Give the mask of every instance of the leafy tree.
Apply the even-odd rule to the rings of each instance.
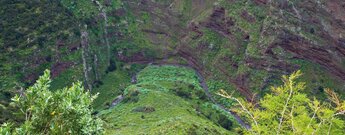
[[[59,134],[99,134],[103,133],[102,122],[99,118],[94,117],[92,114],[91,104],[97,95],[90,97],[90,93],[84,91],[83,85],[79,82],[75,83],[70,87],[53,92],[49,90],[50,82],[50,73],[47,69],[42,77],[40,77],[34,85],[30,87],[23,93],[12,98],[12,104],[18,107],[20,111],[25,117],[25,122],[18,127],[12,129],[12,124],[8,123],[3,124],[0,130],[0,134]]]
[[[271,87],[272,93],[266,95],[256,104],[247,102],[243,99],[234,97],[230,95],[223,90],[220,90],[219,95],[237,102],[241,109],[234,110],[240,115],[242,115],[245,120],[251,124],[251,129],[244,131],[247,134],[315,134],[322,135],[331,134],[333,135],[344,134],[345,130],[344,125],[344,117],[340,116],[345,114],[345,101],[341,101],[336,93],[326,88],[326,93],[328,94],[330,102],[319,102],[316,98],[310,99],[302,92],[305,88],[305,83],[296,81],[297,78],[301,76],[301,72],[297,71],[289,76],[283,76],[284,85],[277,87]]]

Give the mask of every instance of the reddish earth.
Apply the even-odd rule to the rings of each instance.
[[[55,78],[56,77],[61,73],[74,65],[74,63],[72,62],[57,62],[59,63],[55,63],[52,67],[51,70],[51,74],[52,78]]]
[[[195,34],[196,32],[196,35],[192,37],[190,37],[194,40],[199,38],[203,36],[203,32],[199,30],[200,26],[198,26],[195,22],[191,22],[188,27],[190,31],[194,32]]]
[[[302,23],[311,24],[307,26],[301,25],[302,29],[315,35],[322,40],[330,44],[326,45],[319,45],[296,34],[290,32],[285,28],[275,29],[276,33],[263,33],[266,35],[281,33],[272,44],[263,49],[263,58],[257,58],[245,57],[242,62],[247,66],[253,69],[264,70],[277,75],[286,74],[299,69],[299,65],[291,64],[289,59],[302,59],[316,63],[322,66],[329,72],[345,81],[345,69],[341,64],[345,55],[345,40],[343,37],[345,34],[344,13],[344,3],[340,0],[333,0],[327,1],[325,10],[320,9],[315,1],[309,1],[307,0],[294,5],[297,11],[292,8],[286,1],[279,2],[273,1],[273,8],[279,8],[287,11],[296,16],[301,15]],[[130,5],[136,15],[140,16],[142,11],[148,12],[155,21],[150,28],[140,29],[145,32],[150,40],[157,45],[161,44],[170,47],[175,45],[166,42],[158,41],[162,39],[154,38],[160,35],[164,35],[167,39],[175,38],[180,40],[172,52],[165,52],[169,58],[172,54],[177,57],[181,57],[192,67],[199,71],[204,76],[212,76],[212,72],[207,69],[199,56],[208,51],[207,44],[199,43],[195,49],[188,45],[203,36],[202,29],[209,29],[229,39],[238,47],[242,47],[238,38],[234,36],[235,31],[241,33],[242,41],[250,41],[250,35],[239,28],[234,20],[227,15],[228,11],[224,8],[220,6],[214,6],[208,17],[200,21],[195,21],[195,18],[190,18],[186,25],[181,25],[179,22],[182,16],[177,13],[172,11],[173,9],[168,5],[164,5],[148,0],[142,0],[139,5],[132,2]],[[216,69],[226,75],[228,82],[235,85],[240,93],[245,96],[248,100],[253,100],[253,94],[250,90],[249,85],[249,74],[241,74],[234,77],[225,67],[219,66],[215,66]],[[131,56],[119,56],[119,59],[128,62],[138,62],[142,63],[161,62],[166,62],[158,58],[146,58],[142,51]],[[189,16],[195,16],[210,8],[198,1],[194,2],[192,14]],[[239,15],[245,20],[251,23],[257,23],[256,17],[244,9]],[[293,58],[282,58],[271,50],[278,47],[282,48],[285,51],[293,55]],[[235,69],[237,69],[239,64],[226,57],[218,61],[222,63],[227,63]],[[259,6],[266,6],[269,0],[253,0]],[[113,15],[124,15],[123,11],[113,11]],[[309,11],[308,14],[303,14],[302,10]],[[321,21],[320,17],[326,19]],[[328,21],[332,23],[324,23]],[[288,21],[284,18],[283,21]]]
[[[248,21],[248,22],[253,23],[256,21],[255,17],[251,15],[245,10],[243,10],[241,14],[241,17]]]
[[[213,30],[222,35],[225,37],[232,39],[235,39],[232,34],[230,28],[235,25],[235,23],[232,19],[232,18],[226,16],[226,12],[224,8],[220,7],[221,8],[215,8],[207,21],[202,23],[201,25],[212,30]]]
[[[345,81],[345,67],[341,64],[345,59],[345,11],[343,0],[332,0],[326,1],[325,9],[320,8],[315,1],[307,0],[294,5],[298,11],[296,11],[285,1],[278,2],[273,1],[273,8],[284,10],[296,16],[301,15],[301,23],[299,26],[303,31],[308,32],[328,44],[317,44],[314,42],[306,39],[282,26],[277,26],[272,34],[266,31],[265,35],[277,36],[273,43],[264,48],[259,48],[264,50],[262,58],[252,58],[247,56],[240,61],[252,69],[269,71],[267,72],[278,75],[289,73],[299,68],[299,65],[292,64],[288,61],[295,58],[302,59],[316,63],[321,66],[334,75]],[[208,43],[198,43],[196,48],[192,48],[190,44],[204,36],[203,29],[208,29],[213,31],[230,40],[238,48],[244,47],[239,42],[246,41],[250,41],[250,35],[239,28],[234,20],[226,14],[229,12],[221,6],[207,7],[202,0],[198,1],[193,1],[192,10],[186,23],[181,23],[182,15],[174,11],[174,7],[167,5],[160,4],[150,0],[141,0],[139,4],[135,1],[129,0],[128,4],[135,16],[141,16],[143,11],[150,14],[150,19],[155,21],[150,27],[146,27],[140,30],[145,33],[149,40],[158,47],[165,47],[166,58],[171,57],[182,57],[192,67],[197,70],[204,76],[213,76],[212,72],[207,67],[200,56],[204,53],[208,53]],[[224,67],[218,66],[225,62],[236,70],[240,64],[226,57],[222,57],[219,64],[215,64],[215,69],[227,76],[227,81],[236,86],[239,92],[249,100],[253,100],[253,94],[250,90],[249,85],[249,80],[250,74],[240,74],[235,76]],[[142,52],[137,52],[128,57],[123,54],[118,54],[118,58],[123,61],[130,63],[162,63],[167,62],[161,58],[150,58]],[[239,15],[245,20],[251,23],[258,23],[259,21],[253,14],[243,10]],[[282,57],[274,53],[274,48],[281,48],[286,52],[293,55],[293,58]],[[127,12],[121,8],[108,14],[113,17],[120,16],[124,16]],[[57,74],[69,65],[59,63],[54,66]],[[268,6],[268,0],[252,0],[259,6]],[[209,15],[202,19],[192,18],[204,12],[202,11],[210,11]],[[115,36],[120,39],[123,35],[121,33],[111,30],[107,36]],[[71,50],[77,49],[80,43],[75,43],[68,48]],[[284,19],[282,23],[290,23],[288,19],[281,16],[276,16]],[[180,41],[172,43],[168,41],[177,39]],[[241,40],[234,35],[240,33]],[[57,43],[59,47],[63,44]],[[165,39],[157,38],[159,36]]]
[[[290,73],[299,69],[299,67],[298,65],[294,65],[286,62],[287,61],[277,60],[272,60],[270,61],[266,59],[260,59],[250,58],[246,58],[245,61],[246,65],[252,68],[260,69],[272,72],[285,72]]]
[[[345,12],[342,1],[338,0],[331,0],[326,3],[328,10],[325,11],[318,9],[316,1],[304,1],[294,5],[297,10],[295,10],[284,1],[277,4],[273,1],[274,8],[281,8],[298,16],[300,13],[303,23],[310,24],[315,27],[301,25],[302,29],[307,31],[317,36],[328,43],[328,45],[318,45],[295,34],[287,32],[286,28],[275,29],[284,34],[278,35],[274,43],[263,49],[265,50],[263,58],[256,58],[246,57],[243,61],[247,66],[254,69],[263,70],[279,75],[289,73],[296,70],[300,67],[289,62],[290,58],[281,58],[274,54],[272,49],[279,47],[285,51],[293,54],[294,58],[302,59],[316,63],[324,67],[329,72],[345,81],[345,69],[341,64],[345,55],[345,39],[341,37],[345,34],[345,26],[343,21]],[[202,29],[206,28],[216,32],[234,42],[235,46],[242,47],[238,43],[237,39],[232,32],[237,32],[244,33],[242,37],[244,41],[249,41],[251,36],[236,26],[236,22],[227,15],[227,11],[222,6],[215,6],[209,16],[201,21],[197,22],[192,18],[187,26],[180,25],[174,22],[179,21],[179,17],[168,9],[164,8],[164,5],[160,5],[151,1],[143,1],[141,6],[134,12],[146,11],[156,17],[165,28],[161,28],[160,24],[154,24],[151,29],[142,30],[147,33],[159,35],[165,35],[170,38],[174,37],[180,39],[179,45],[175,50],[175,54],[185,59],[189,65],[201,72],[203,75],[212,76],[212,72],[209,71],[201,61],[200,55],[207,52],[207,44],[200,43],[196,48],[192,48],[188,45],[195,40],[197,40],[204,35]],[[245,96],[248,100],[252,100],[253,96],[252,92],[248,89],[248,81],[249,75],[243,74],[236,77],[231,77],[229,71],[220,67],[214,67],[229,77],[227,81],[237,86],[240,93]],[[257,23],[255,17],[247,11],[243,10],[240,15],[245,20],[251,23]],[[224,62],[228,63],[236,70],[239,64],[223,57]],[[268,4],[268,0],[254,0],[255,3],[261,6]],[[195,8],[201,11],[205,6],[196,5]],[[331,22],[329,24],[319,18],[320,16]],[[307,10],[310,14],[303,14],[301,10]],[[159,9],[163,14],[156,13],[154,9]],[[273,34],[265,32],[266,35]],[[141,59],[139,58],[131,58],[134,59]]]
[[[133,54],[130,56],[126,56],[121,53],[118,53],[117,58],[118,56],[118,59],[127,63],[148,63],[153,62],[153,58],[149,58],[144,55],[144,52],[140,52]]]
[[[337,56],[332,52],[328,46],[322,46],[314,45],[300,37],[293,35],[284,35],[282,38],[281,42],[275,44],[290,52],[296,56],[294,57],[296,57],[314,62],[319,64],[326,68],[330,72],[343,80],[345,80],[345,68],[340,65],[339,66],[340,61],[338,61]],[[341,52],[344,50],[338,50]]]

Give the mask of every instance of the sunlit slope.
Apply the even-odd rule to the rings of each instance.
[[[207,98],[198,83],[198,79],[193,70],[181,67],[165,66],[150,66],[139,72],[137,80],[138,80],[137,84],[129,86],[125,91],[125,98],[121,103],[110,109],[101,112],[100,114],[106,122],[107,134],[235,134],[235,133],[224,128],[232,130],[233,127],[231,119],[219,111],[213,109],[211,104],[207,102]]]

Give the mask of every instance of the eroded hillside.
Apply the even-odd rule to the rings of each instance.
[[[144,51],[131,52],[124,55],[120,54],[119,58],[127,62],[136,63],[169,63],[189,65],[203,73],[207,80],[221,80],[232,86],[228,88],[239,92],[249,100],[253,99],[253,93],[260,93],[265,91],[269,85],[276,85],[276,80],[282,75],[300,69],[305,73],[305,80],[313,82],[309,88],[311,94],[319,94],[323,87],[332,87],[341,92],[343,88],[345,72],[344,63],[344,15],[340,10],[344,9],[344,2],[334,0],[330,1],[315,1],[311,0],[297,1],[288,0],[274,1],[258,0],[248,1],[244,0],[236,1],[181,1],[177,0],[173,1],[156,2],[144,0],[139,2],[132,1],[127,2],[131,11],[137,18],[138,28],[144,39],[148,39],[155,56],[149,55]],[[129,48],[123,48],[123,53]]]
[[[0,54],[0,75],[1,104],[5,104],[1,111],[6,116],[2,121],[9,119],[8,112],[11,108],[8,104],[10,97],[21,92],[26,87],[34,82],[44,69],[51,68],[53,80],[52,85],[53,89],[61,88],[77,80],[83,81],[86,88],[91,89],[93,93],[100,92],[100,96],[95,102],[95,107],[101,110],[108,107],[118,95],[123,94],[126,88],[135,81],[136,73],[142,69],[148,64],[164,64],[188,66],[196,70],[205,81],[209,88],[210,92],[217,102],[224,104],[220,97],[215,95],[219,89],[223,89],[254,102],[268,91],[268,87],[280,84],[280,76],[301,69],[304,75],[301,79],[308,82],[307,93],[320,99],[324,98],[323,88],[329,87],[344,95],[345,72],[345,3],[341,0],[98,0],[81,0],[75,1],[63,0],[59,1],[55,0],[29,1],[6,0],[0,2]]]

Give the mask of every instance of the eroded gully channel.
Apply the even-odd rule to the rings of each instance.
[[[199,81],[200,86],[201,86],[209,100],[218,107],[226,112],[230,115],[234,117],[237,122],[243,127],[247,129],[249,129],[252,127],[246,123],[235,113],[231,111],[222,105],[218,103],[217,102],[213,97],[211,93],[210,94],[209,89],[206,82],[204,78],[199,71],[190,66],[186,65],[174,64],[153,64],[151,65],[162,66],[172,66],[183,67],[191,69],[193,69],[197,76]],[[111,108],[119,104],[123,99],[124,98],[123,95],[119,95],[112,103],[110,108]],[[136,83],[137,74],[133,75],[131,81],[132,83]]]

